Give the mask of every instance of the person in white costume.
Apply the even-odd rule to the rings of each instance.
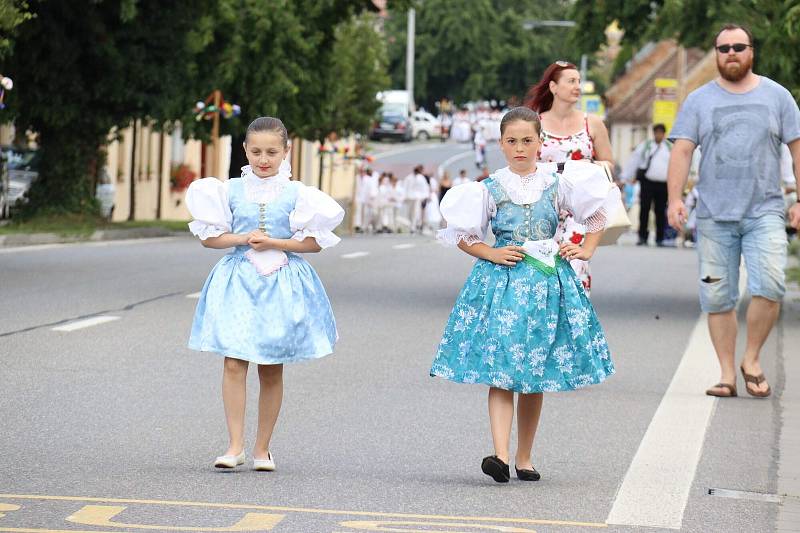
[[[369,168],[365,168],[359,171],[356,177],[354,202],[354,228],[356,232],[366,231],[370,232],[374,230],[375,207],[375,200],[377,196],[378,182]]]
[[[474,181],[467,177],[467,172],[465,169],[461,169],[457,177],[453,181],[453,187]]]
[[[423,202],[427,200],[430,195],[430,185],[423,172],[423,167],[419,164],[405,180],[405,200],[408,210],[409,228],[411,233],[416,233],[422,230],[423,219]]]
[[[379,220],[380,232],[392,232],[396,231],[395,213],[396,205],[396,193],[388,173],[381,174],[380,183],[378,189],[377,202],[379,214]]]

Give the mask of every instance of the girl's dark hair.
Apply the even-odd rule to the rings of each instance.
[[[552,106],[554,97],[549,87],[550,81],[558,82],[564,70],[579,70],[574,64],[564,61],[558,61],[547,67],[538,83],[530,88],[526,95],[524,102],[525,106],[539,113],[543,113],[550,110]]]
[[[259,117],[251,122],[247,129],[245,137],[245,142],[251,133],[262,132],[271,132],[279,134],[282,139],[284,147],[288,145],[288,132],[282,121],[280,119],[272,117]]]
[[[501,138],[508,124],[515,121],[523,121],[533,123],[538,135],[541,134],[541,122],[538,113],[527,107],[523,106],[519,106],[513,108],[506,113],[501,120],[500,126]]]

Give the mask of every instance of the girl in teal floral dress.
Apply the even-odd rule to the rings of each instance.
[[[556,164],[536,163],[542,127],[536,112],[519,106],[508,112],[501,121],[501,148],[509,165],[485,180],[453,187],[445,196],[440,207],[448,227],[438,233],[438,238],[478,258],[456,301],[429,374],[460,383],[479,383],[489,386],[489,414],[495,454],[483,459],[482,471],[498,482],[509,482],[509,444],[514,412],[514,392],[519,393],[517,403],[518,444],[514,462],[518,479],[535,481],[541,477],[531,463],[531,451],[541,412],[543,392],[572,390],[604,381],[614,370],[605,336],[583,287],[568,262],[572,259],[589,260],[597,246],[606,223],[619,201],[619,189],[610,188],[602,169],[588,162],[568,162],[562,175],[557,173]],[[583,244],[568,242],[558,245],[553,238],[558,227],[558,209],[565,209],[588,228]],[[496,242],[492,247],[483,242],[490,222]]]

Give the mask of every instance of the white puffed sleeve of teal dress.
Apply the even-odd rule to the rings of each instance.
[[[314,187],[308,186],[302,186],[299,191],[294,210],[290,213],[289,220],[291,231],[295,232],[291,238],[301,241],[308,237],[313,237],[322,249],[337,245],[341,239],[332,232],[341,223],[345,214],[343,209],[333,198]]]
[[[185,200],[188,209],[193,219],[189,224],[190,231],[201,240],[218,236],[231,231],[232,225],[232,213],[230,209],[228,198],[228,181],[224,182],[216,178],[211,177],[197,180],[191,183],[186,193]]]
[[[611,184],[606,176],[605,171],[598,165],[592,163],[580,161],[568,161],[559,179],[558,194],[558,203],[559,209],[563,209],[571,213],[577,222],[585,225],[587,233],[593,233],[603,230],[613,218],[616,210],[621,204],[621,198],[619,188]]]
[[[446,228],[438,231],[436,237],[438,241],[446,245],[455,246],[463,241],[471,245],[485,240],[490,220],[496,214],[496,206],[487,188],[479,182],[469,182],[450,188],[443,198],[440,207],[440,211],[447,224]]]

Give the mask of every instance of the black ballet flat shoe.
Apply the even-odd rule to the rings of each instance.
[[[534,468],[530,470],[526,469],[519,469],[515,467],[516,475],[519,480],[524,481],[540,481],[541,477],[538,471]]]
[[[483,472],[493,478],[495,482],[502,483],[508,483],[510,479],[509,465],[505,463],[496,456],[494,455],[485,457],[482,461],[481,468]]]

